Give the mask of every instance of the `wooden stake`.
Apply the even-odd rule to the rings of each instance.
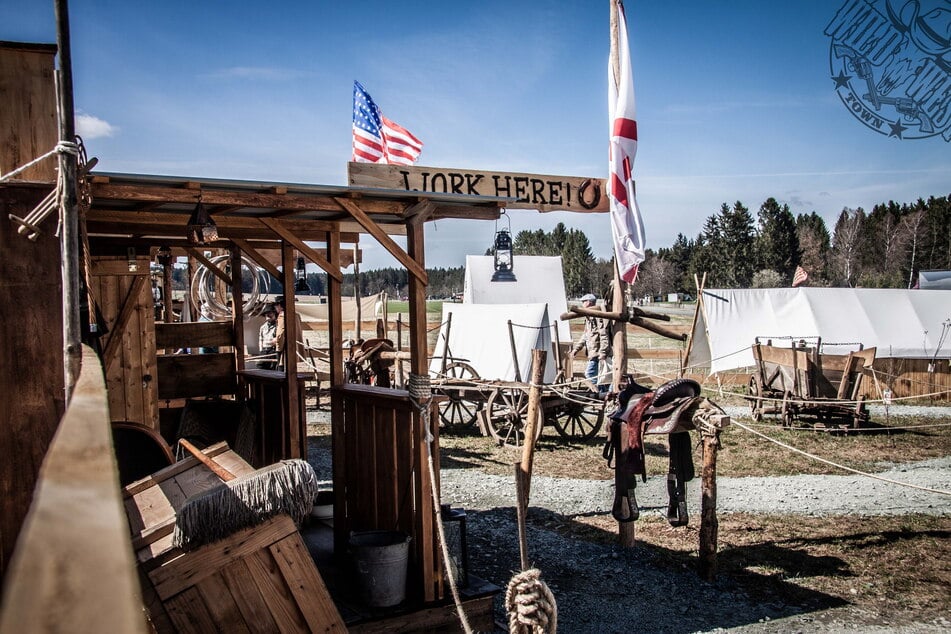
[[[517,499],[517,514],[521,568],[526,571],[529,567],[526,531],[526,522],[529,499],[534,450],[540,415],[542,390],[542,385],[547,354],[545,350],[533,349],[531,383],[529,388],[528,405],[526,415],[527,419],[524,429],[525,435],[521,461],[515,464],[515,475]]]
[[[708,581],[714,581],[717,573],[718,523],[716,512],[717,493],[716,472],[717,454],[719,442],[719,431],[705,430],[701,432],[703,451],[701,510],[701,522],[699,534],[699,555],[698,570],[700,577]]]

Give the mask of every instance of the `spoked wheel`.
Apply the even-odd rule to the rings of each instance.
[[[489,432],[500,444],[516,447],[523,445],[528,407],[528,391],[517,388],[500,388],[492,393],[486,405],[487,425]],[[539,419],[536,428],[535,440],[541,435],[543,424],[542,409],[539,407]]]
[[[478,413],[482,405],[481,401],[474,401],[467,398],[468,390],[446,386],[439,389],[440,393],[449,399],[439,404],[439,414],[441,422],[448,428],[454,428],[458,429],[470,427],[477,419]],[[457,361],[447,366],[444,374],[445,378],[458,383],[480,379],[479,375],[468,363]]]
[[[565,404],[553,410],[548,419],[553,424],[560,435],[565,438],[572,441],[581,441],[594,437],[600,429],[603,423],[605,405],[603,401],[591,399],[586,390],[583,395],[569,394]]]
[[[762,404],[762,391],[759,378],[755,374],[751,376],[748,387],[751,413],[753,420],[757,422],[761,421],[763,417]]]

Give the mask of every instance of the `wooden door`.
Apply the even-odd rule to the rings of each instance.
[[[159,431],[156,371],[156,345],[153,298],[149,273],[149,258],[145,255],[133,256],[99,256],[92,259],[90,282],[92,296],[97,303],[107,330],[102,338],[103,362],[108,393],[111,419],[141,423]]]

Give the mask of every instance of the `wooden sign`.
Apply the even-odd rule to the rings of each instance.
[[[603,213],[609,210],[605,179],[464,170],[448,168],[350,162],[348,168],[349,186],[391,189],[408,191],[506,197],[517,198],[518,202],[508,203],[504,206],[510,209],[534,209],[545,212],[561,210],[579,212]]]

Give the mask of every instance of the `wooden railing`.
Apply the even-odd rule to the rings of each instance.
[[[120,632],[143,633],[147,631],[129,533],[123,506],[112,441],[104,377],[98,357],[90,348],[84,346],[81,373],[70,403],[42,464],[32,505],[23,525],[5,582],[3,601],[0,611],[0,631],[13,633],[66,631],[80,633]]]

